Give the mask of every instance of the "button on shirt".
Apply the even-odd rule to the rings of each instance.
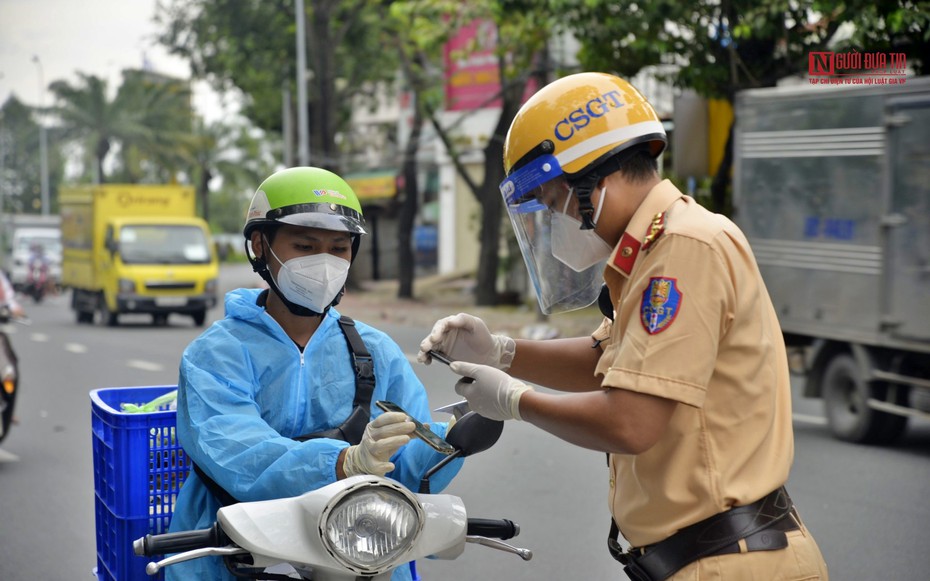
[[[679,403],[662,438],[650,449],[638,455],[610,455],[611,485],[608,504],[624,538],[637,548],[661,541],[684,527],[733,507],[754,502],[786,482],[793,457],[790,386],[785,348],[778,321],[747,240],[737,226],[723,216],[709,212],[666,180],[651,190],[632,219],[604,272],[615,308],[614,323],[606,319],[593,336],[604,350],[596,370],[604,387],[620,388],[670,399]]]

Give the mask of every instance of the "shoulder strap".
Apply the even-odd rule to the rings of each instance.
[[[354,445],[360,442],[370,418],[370,405],[376,381],[374,373],[373,359],[357,329],[354,320],[343,314],[338,321],[347,343],[351,361],[356,375],[356,387],[352,411],[347,419],[338,427],[328,430],[299,436],[293,439],[299,441],[320,438],[340,439]],[[212,479],[198,466],[192,462],[193,469],[204,484],[224,507],[239,501]]]
[[[347,342],[351,361],[356,373],[356,392],[354,400],[354,407],[361,407],[366,410],[370,410],[370,404],[375,385],[375,380],[373,359],[359,333],[353,319],[343,314],[338,321]]]

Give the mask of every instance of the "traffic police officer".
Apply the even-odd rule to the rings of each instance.
[[[466,378],[455,387],[475,411],[492,418],[525,420],[577,446],[608,452],[610,470],[609,504],[614,519],[608,547],[635,580],[689,579],[828,579],[827,569],[819,549],[784,488],[793,458],[791,399],[786,354],[779,324],[747,240],[732,221],[706,210],[658,175],[656,159],[666,147],[666,133],[653,108],[633,86],[616,76],[582,72],[548,84],[526,102],[510,126],[504,149],[505,180],[500,186],[543,313],[552,313],[585,307],[599,299],[605,319],[591,337],[534,341],[492,335],[481,320],[463,313],[440,320],[421,344],[420,361],[430,362],[428,350],[439,350],[458,360],[451,369]],[[568,393],[539,393],[522,380]],[[617,532],[631,545],[623,551]]]

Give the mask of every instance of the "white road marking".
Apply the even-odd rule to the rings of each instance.
[[[40,333],[33,333],[30,335],[30,339],[35,342],[48,342],[49,338],[48,334]]]
[[[89,350],[85,345],[76,343],[68,343],[64,345],[64,350],[74,353],[85,353]]]
[[[128,360],[125,364],[129,367],[146,371],[150,371],[157,372],[163,370],[163,365],[155,363],[141,360]]]
[[[15,455],[0,448],[0,463],[6,463],[15,462],[19,461],[19,457]]]
[[[802,414],[796,413],[792,416],[794,421],[811,424],[818,425],[826,425],[827,421],[825,417]]]

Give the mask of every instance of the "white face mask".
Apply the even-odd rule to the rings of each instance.
[[[269,247],[269,251],[281,265],[276,280],[279,289],[287,300],[321,314],[328,307],[345,285],[351,263],[345,259],[326,253],[297,257],[282,263]]]
[[[581,230],[581,221],[565,213],[571,198],[571,191],[561,212],[553,212],[551,218],[551,248],[553,256],[576,272],[582,272],[592,266],[609,258],[613,248],[595,233],[595,229]],[[596,223],[603,207],[606,186],[600,191],[600,197],[593,221]]]

